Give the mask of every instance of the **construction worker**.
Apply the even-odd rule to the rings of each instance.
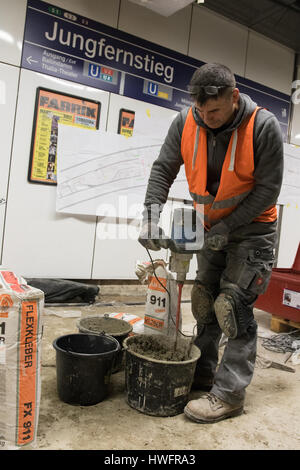
[[[158,250],[161,246],[162,229],[158,227],[160,213],[167,199],[169,190],[179,171],[180,167],[184,163],[189,190],[195,206],[201,205],[205,228],[204,246],[197,255],[198,268],[191,295],[192,311],[197,323],[197,336],[194,342],[202,352],[196,366],[193,388],[207,392],[198,399],[189,401],[184,410],[185,415],[191,420],[201,423],[209,423],[239,415],[243,412],[246,388],[252,379],[256,357],[257,327],[252,308],[258,296],[266,290],[274,261],[274,249],[277,238],[277,222],[276,203],[282,183],[283,165],[283,143],[281,129],[275,116],[266,109],[258,107],[248,95],[240,93],[233,74],[228,67],[220,64],[205,64],[194,72],[188,89],[194,102],[193,106],[180,112],[172,123],[158,157],[152,167],[145,198],[145,207],[141,232],[139,238],[140,243],[149,249]],[[217,369],[219,344],[222,333],[228,338],[220,364]]]

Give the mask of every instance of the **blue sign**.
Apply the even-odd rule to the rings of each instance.
[[[28,0],[22,59],[22,67],[28,69],[130,97],[179,111],[193,103],[186,88],[194,72],[203,62],[118,30],[39,0]],[[290,97],[277,91],[236,75],[237,85],[241,92],[248,94],[258,105],[266,108],[275,114],[280,123],[284,136],[287,136],[290,107]]]
[[[105,67],[88,62],[85,62],[84,67],[83,74],[94,79],[98,79],[103,81],[105,82],[109,82],[113,84],[117,84],[118,82],[118,72],[110,68]]]
[[[157,84],[152,82],[148,82],[147,85],[147,91],[149,95],[153,95],[157,96],[158,92],[158,86]]]

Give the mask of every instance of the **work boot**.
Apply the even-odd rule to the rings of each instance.
[[[208,377],[196,375],[195,374],[194,379],[191,388],[193,390],[209,392],[211,389],[213,385],[213,381],[214,381],[213,377]]]
[[[190,400],[184,409],[184,414],[190,419],[196,422],[201,423],[212,423],[220,421],[224,419],[240,415],[243,413],[243,404],[233,405],[225,402],[217,397],[213,393],[208,393],[196,400]]]

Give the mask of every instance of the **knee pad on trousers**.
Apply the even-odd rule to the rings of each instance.
[[[238,293],[237,293],[230,289],[221,292],[217,298],[214,304],[215,313],[220,327],[226,336],[233,339],[245,333],[253,321],[254,319],[253,312],[253,308],[247,305],[241,298]]]
[[[211,323],[215,319],[214,308],[214,298],[212,292],[210,288],[199,283],[195,283],[192,289],[191,295],[192,311],[194,317],[198,325]]]

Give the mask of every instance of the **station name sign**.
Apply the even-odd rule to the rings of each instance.
[[[97,39],[90,34],[87,37],[80,33],[74,32],[72,27],[66,28],[61,26],[57,20],[49,24],[52,26],[52,31],[46,31],[44,35],[49,45],[60,46],[66,47],[71,54],[82,53],[86,58],[107,63],[115,67],[136,72],[141,71],[141,75],[149,74],[156,79],[161,79],[168,84],[173,84],[174,78],[174,66],[165,63],[163,58],[157,59],[157,56],[144,50],[140,50],[136,54],[136,48],[126,43],[121,49],[115,39],[104,37]]]

